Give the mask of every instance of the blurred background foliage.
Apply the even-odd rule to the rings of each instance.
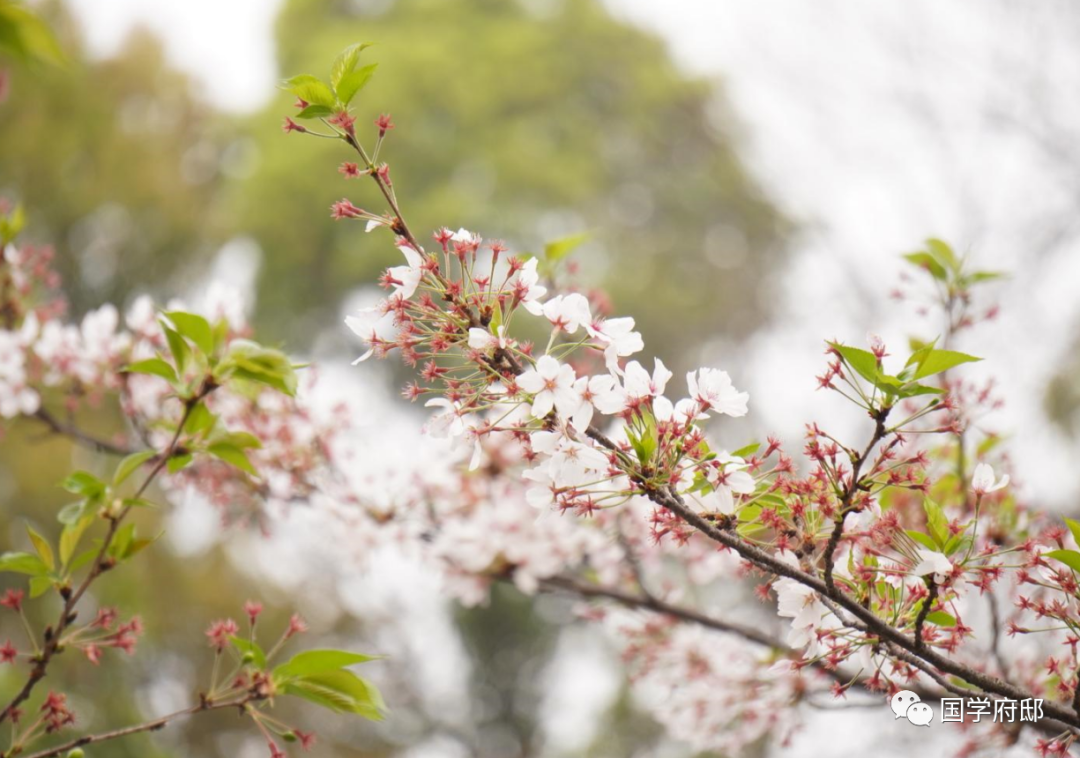
[[[738,157],[738,127],[716,82],[690,78],[677,69],[658,39],[612,18],[597,0],[550,4],[510,0],[287,0],[276,28],[280,74],[322,73],[337,50],[358,39],[378,43],[364,55],[381,67],[357,104],[358,130],[371,136],[373,118],[387,110],[398,125],[384,149],[405,214],[416,231],[463,226],[509,242],[513,249],[538,251],[550,239],[587,229],[591,240],[576,253],[581,287],[605,286],[618,313],[634,312],[649,344],[677,370],[688,367],[699,335],[738,340],[761,323],[763,278],[782,260],[788,224],[749,177]],[[291,112],[290,98],[282,93],[261,112],[243,117],[213,110],[185,78],[167,66],[157,40],[139,32],[110,60],[90,59],[64,3],[52,0],[36,6],[59,38],[62,55],[33,33],[25,39],[5,31],[4,14],[17,6],[0,0],[0,66],[9,69],[0,92],[0,195],[24,202],[31,218],[27,240],[55,245],[74,317],[106,301],[122,303],[141,290],[166,298],[198,284],[224,244],[239,237],[258,246],[257,323],[263,339],[303,354],[318,333],[337,330],[343,298],[398,258],[384,233],[363,234],[360,225],[331,222],[328,205],[344,195],[375,210],[383,210],[366,183],[347,184],[334,169],[346,157],[339,145],[281,134],[281,116]],[[162,671],[186,694],[196,687],[209,660],[201,632],[211,619],[235,614],[246,597],[272,595],[270,623],[282,623],[292,601],[230,568],[227,552],[215,547],[194,559],[158,548],[138,572],[109,578],[99,599],[141,609],[149,632],[131,665],[109,666],[105,697],[79,702],[87,729],[132,721],[139,701],[168,702]],[[476,723],[460,739],[479,755],[543,754],[535,723],[540,684],[537,675],[553,648],[557,626],[514,591],[500,590],[490,607],[459,612],[458,624],[472,659]],[[27,426],[0,443],[1,548],[21,543],[24,518],[47,528],[64,499],[56,483],[72,466],[91,462],[61,440],[42,440]],[[111,744],[107,755],[239,755],[240,740],[223,714],[217,721]],[[622,700],[589,755],[635,755],[650,749],[658,733]],[[386,731],[357,737],[366,726],[336,723],[322,732],[325,755],[391,755],[407,736]],[[104,686],[86,662],[67,657],[63,674],[72,685]],[[345,616],[327,621],[318,632],[349,638],[362,637],[363,623]],[[413,724],[410,740],[436,729],[438,713],[427,726]],[[83,421],[103,429],[115,422],[102,413]],[[144,530],[160,529],[161,518],[147,513]],[[0,691],[12,688],[11,670],[3,668]]]

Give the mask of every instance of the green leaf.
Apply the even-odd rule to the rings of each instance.
[[[373,656],[332,649],[319,649],[300,652],[289,661],[275,668],[273,673],[275,677],[285,678],[306,676],[340,669],[356,664],[378,659],[381,656]]]
[[[309,105],[295,114],[297,118],[307,120],[317,118],[324,118],[333,115],[335,111],[331,108],[323,105]]]
[[[214,341],[213,330],[209,322],[201,316],[180,311],[171,311],[164,314],[173,324],[179,333],[196,345],[205,356],[212,356],[214,349]]]
[[[1066,517],[1064,519],[1075,541],[1080,545],[1080,522],[1070,518]]]
[[[935,549],[940,550],[947,542],[949,538],[948,520],[941,506],[926,496],[923,500],[923,506],[926,514],[928,527],[937,547]]]
[[[119,561],[123,559],[135,538],[136,528],[136,524],[127,524],[116,532],[111,541],[108,550],[108,555]]]
[[[590,235],[588,232],[582,232],[549,243],[545,245],[545,257],[550,263],[555,263],[568,255],[575,249],[589,239]]]
[[[343,78],[348,74],[353,72],[358,62],[360,53],[365,49],[371,46],[372,43],[355,43],[345,48],[335,59],[332,65],[331,72],[331,85],[336,90]]]
[[[922,358],[913,377],[914,381],[937,374],[964,363],[981,361],[982,359],[966,354],[954,351],[933,349]]]
[[[374,686],[347,670],[336,670],[289,680],[282,685],[283,691],[287,694],[298,696],[337,712],[352,712],[372,720],[382,720],[383,701],[378,691]]]
[[[266,655],[260,646],[255,642],[235,636],[231,636],[230,640],[234,647],[240,652],[242,656],[250,654],[252,662],[261,670],[265,670],[267,666]]]
[[[370,64],[345,75],[336,88],[336,92],[340,101],[343,106],[348,106],[358,93],[365,87],[372,76],[378,64]]]
[[[152,358],[135,362],[124,367],[123,371],[129,373],[138,373],[155,375],[165,379],[174,385],[178,382],[178,378],[175,369],[169,364],[160,358]]]
[[[950,614],[941,610],[931,612],[926,616],[926,620],[938,626],[951,627],[956,626],[957,620]]]
[[[945,242],[936,238],[930,238],[926,240],[927,250],[945,267],[955,272],[959,270],[959,260],[949,245]]]
[[[310,104],[334,108],[336,99],[333,92],[329,86],[317,78],[311,75],[298,75],[284,81],[281,87]]]
[[[25,62],[40,61],[62,66],[65,61],[61,48],[48,25],[22,5],[8,2],[0,3],[0,50],[9,54]]]
[[[254,448],[261,448],[262,444],[258,437],[248,432],[240,431],[233,431],[214,436],[211,440],[211,444],[227,444],[241,449]]]
[[[186,366],[190,358],[190,351],[185,340],[177,331],[166,324],[163,320],[158,320],[164,333],[179,374],[183,374]]]
[[[732,456],[745,459],[754,455],[760,447],[761,443],[752,443],[741,448],[731,453]]]
[[[217,416],[210,411],[205,404],[200,402],[192,408],[184,425],[184,430],[192,435],[197,435],[210,430],[217,424]]]
[[[97,507],[101,502],[101,498],[89,498],[66,505],[59,512],[57,517],[59,522],[65,525],[73,525],[92,514],[93,509]]]
[[[1001,279],[1007,276],[1004,272],[986,271],[978,271],[972,273],[966,277],[967,281],[972,284],[976,284]]]
[[[30,579],[29,583],[30,597],[32,599],[39,597],[49,590],[54,584],[54,579],[48,576],[37,576]]]
[[[864,379],[875,385],[879,385],[879,380],[882,375],[878,365],[877,359],[871,352],[833,342],[829,342],[830,346],[841,356],[846,363]]]
[[[68,567],[68,572],[74,572],[93,561],[96,557],[98,553],[98,549],[90,549],[81,553],[73,559]]]
[[[59,556],[62,565],[67,566],[82,536],[94,520],[92,515],[88,515],[70,524],[65,524],[59,542]]]
[[[934,256],[927,252],[914,252],[902,256],[908,261],[928,271],[933,278],[944,282],[947,278],[947,273],[944,266],[936,260]]]
[[[1055,550],[1044,553],[1042,556],[1052,558],[1065,564],[1075,571],[1080,571],[1080,552],[1072,550]]]
[[[48,574],[49,570],[40,557],[31,553],[21,552],[8,552],[0,555],[0,572],[8,571],[35,576]]]
[[[61,487],[71,493],[89,498],[100,497],[104,494],[107,488],[105,483],[93,474],[79,469],[71,474],[61,482]]]
[[[226,443],[215,443],[208,447],[207,452],[217,458],[254,476],[259,475],[242,449],[234,445]]]
[[[222,379],[233,377],[270,386],[290,396],[295,395],[297,384],[295,372],[291,363],[284,353],[268,348],[247,340],[237,339],[230,344],[228,353],[218,366],[216,373]]]
[[[156,453],[152,450],[146,450],[131,454],[124,458],[119,464],[115,473],[113,482],[114,486],[120,485],[145,463],[155,457]]]
[[[915,541],[930,550],[936,551],[940,548],[929,535],[913,530],[905,530],[907,535]]]
[[[175,474],[190,464],[193,459],[192,453],[185,453],[180,455],[175,455],[168,460],[167,469],[170,474]]]
[[[27,523],[26,530],[31,541],[36,551],[49,571],[55,570],[55,557],[51,546],[49,542]]]

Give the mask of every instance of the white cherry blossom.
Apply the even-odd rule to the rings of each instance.
[[[980,463],[975,468],[972,478],[971,486],[974,493],[980,496],[1006,487],[1010,481],[1010,477],[1006,474],[999,480],[995,480],[995,475],[992,467],[988,464],[984,463]]]
[[[694,372],[687,373],[687,380],[690,396],[701,404],[704,410],[712,409],[729,416],[740,417],[747,413],[748,393],[736,391],[726,371],[708,368],[702,368]]]
[[[553,408],[558,408],[560,414],[566,416],[575,412],[581,404],[574,390],[575,373],[572,367],[560,364],[555,358],[545,355],[539,358],[534,368],[527,370],[517,378],[517,385],[526,392],[533,395],[532,412],[533,416],[540,418],[547,416]]]

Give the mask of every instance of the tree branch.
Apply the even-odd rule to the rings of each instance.
[[[118,729],[80,737],[63,744],[25,756],[25,758],[50,758],[83,746],[112,740],[140,733],[160,730],[176,719],[186,716],[234,707],[242,709],[256,697],[249,693],[244,698],[216,703],[206,702],[142,723]]]
[[[31,417],[43,423],[55,434],[65,436],[77,443],[96,451],[121,456],[125,456],[137,451],[127,447],[118,445],[85,432],[73,425],[61,421],[44,407],[40,407]]]

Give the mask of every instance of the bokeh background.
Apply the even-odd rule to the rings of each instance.
[[[221,279],[242,290],[263,340],[319,362],[342,390],[369,403],[368,444],[383,450],[369,465],[390,469],[413,449],[407,433],[421,417],[394,394],[403,377],[388,366],[346,367],[358,347],[340,326],[343,313],[370,294],[370,281],[395,258],[385,239],[330,220],[328,205],[347,192],[357,204],[374,203],[366,188],[340,181],[336,146],[283,135],[279,126],[292,98],[274,89],[280,76],[321,69],[347,43],[370,40],[380,67],[357,108],[361,123],[389,111],[397,124],[385,149],[406,215],[415,230],[465,226],[527,252],[568,233],[591,232],[577,256],[579,283],[607,290],[615,311],[636,316],[648,348],[679,373],[697,365],[719,365],[751,393],[751,416],[718,430],[721,440],[773,432],[797,448],[803,423],[820,418],[843,430],[861,421],[814,390],[825,338],[861,341],[872,332],[899,346],[910,333],[936,334],[913,305],[893,301],[903,254],[933,235],[1011,277],[993,290],[1002,315],[972,334],[967,349],[990,359],[972,371],[995,379],[1008,404],[987,425],[1009,435],[1016,475],[1030,503],[1076,515],[1080,369],[1080,7],[1065,1],[1024,5],[1004,0],[905,3],[777,0],[212,0],[44,0],[33,5],[59,38],[66,64],[14,67],[0,109],[0,194],[26,203],[30,240],[55,244],[74,316],[104,302],[128,303],[138,294],[196,297],[210,280]],[[320,639],[389,652],[399,665],[380,665],[395,716],[380,727],[319,720],[320,754],[331,756],[689,756],[641,715],[603,638],[575,624],[567,603],[501,588],[485,608],[465,610],[444,603],[433,580],[390,556],[375,570],[355,568],[346,543],[328,549],[302,509],[270,536],[222,529],[205,504],[191,501],[160,517],[168,535],[141,576],[112,580],[101,600],[141,606],[149,633],[140,654],[78,707],[87,724],[121,723],[183,703],[198,679],[203,627],[253,596],[267,600],[279,621],[299,607]],[[26,431],[0,442],[0,542],[13,542],[24,518],[46,521],[63,500],[56,483],[82,454]],[[224,716],[213,722],[111,744],[108,756],[255,756],[266,748]],[[822,739],[840,727],[854,736],[830,755],[903,754],[920,742],[901,730],[883,748],[873,712],[811,713],[792,746],[759,745],[759,755],[821,755]],[[73,665],[64,673],[75,686],[94,673]]]

